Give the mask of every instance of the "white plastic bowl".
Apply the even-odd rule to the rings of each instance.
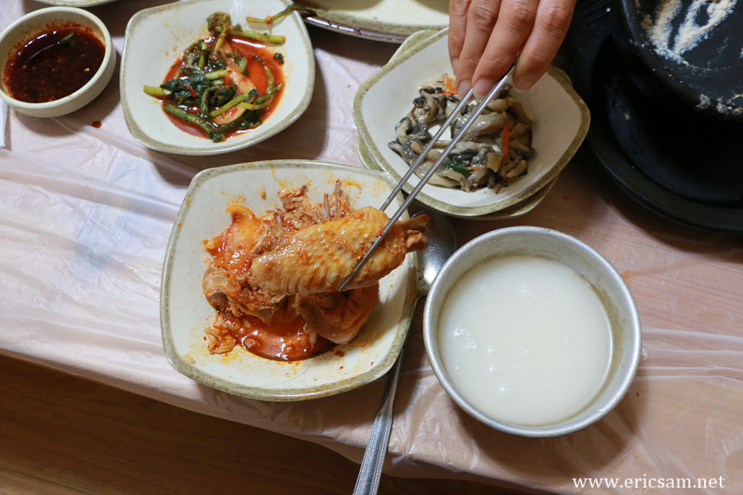
[[[98,96],[109,82],[115,69],[116,57],[108,29],[99,18],[82,9],[66,7],[53,7],[35,11],[20,18],[0,34],[0,69],[4,75],[5,69],[11,54],[20,44],[24,44],[39,35],[45,29],[56,24],[71,22],[90,29],[94,35],[98,37],[104,45],[105,49],[104,57],[100,67],[92,79],[81,88],[69,95],[54,101],[41,103],[32,103],[20,101],[10,96],[1,77],[0,79],[0,97],[18,112],[35,117],[57,117],[71,113],[85,106]]]

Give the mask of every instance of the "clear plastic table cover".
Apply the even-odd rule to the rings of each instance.
[[[202,168],[249,161],[284,158],[318,159],[360,166],[350,102],[357,87],[392,55],[396,47],[311,29],[319,72],[312,102],[306,114],[286,131],[253,148],[211,158],[177,157],[147,150],[128,134],[118,98],[118,72],[103,94],[88,107],[60,119],[36,119],[9,112],[5,149],[0,150],[0,352],[195,411],[267,429],[322,444],[358,462],[383,393],[384,379],[339,396],[297,403],[275,403],[246,400],[198,384],[170,369],[162,349],[159,321],[159,285],[164,253],[171,228],[189,181]],[[426,360],[421,337],[420,307],[411,329],[397,399],[386,473],[402,476],[465,478],[506,486],[563,493],[644,493],[656,479],[721,479],[722,487],[683,492],[743,494],[743,250],[739,239],[692,231],[652,216],[625,198],[579,154],[542,205],[525,217],[501,223],[453,220],[460,243],[491,229],[522,223],[554,228],[583,239],[607,257],[625,277],[637,301],[643,323],[643,357],[636,380],[620,405],[597,424],[572,435],[550,439],[524,439],[490,430],[458,409],[439,385]],[[120,56],[126,22],[136,11],[163,2],[131,0],[90,9],[109,25]],[[0,28],[8,25],[37,4],[8,0],[0,11]],[[574,478],[632,479],[633,488],[577,487]],[[667,489],[654,489],[651,493],[673,493]]]

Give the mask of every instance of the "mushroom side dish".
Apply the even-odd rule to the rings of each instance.
[[[353,210],[344,196],[340,182],[336,182],[333,194],[326,194],[321,202],[312,202],[306,194],[308,187],[282,189],[279,193],[283,206],[258,216],[242,205],[232,205],[227,208],[233,223],[222,233],[204,243],[211,256],[201,285],[207,300],[218,312],[213,326],[207,329],[208,349],[211,354],[230,352],[237,344],[257,355],[270,359],[291,361],[309,358],[354,339],[379,302],[379,280],[402,264],[407,253],[424,249],[428,243],[424,233],[429,219],[425,215],[397,222],[346,291],[337,291],[390,220],[381,210],[369,207]]]
[[[430,180],[428,184],[453,188],[458,187],[467,192],[486,187],[493,189],[496,193],[528,173],[529,165],[528,161],[536,152],[531,146],[533,116],[511,92],[511,85],[504,88],[477,119]],[[448,75],[443,76],[419,86],[419,96],[413,100],[413,108],[395,127],[396,139],[387,145],[402,157],[409,167],[413,165],[433,137],[431,129],[442,124],[461,101]],[[420,179],[440,156],[450,140],[440,139],[415,172]],[[473,100],[451,126],[451,137],[456,136],[478,103]]]

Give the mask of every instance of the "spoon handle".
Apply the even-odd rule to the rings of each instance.
[[[354,490],[352,495],[375,495],[378,490],[393,421],[393,407],[396,390],[401,367],[403,351],[401,351],[390,373],[385,390],[383,403],[373,423],[370,435]]]

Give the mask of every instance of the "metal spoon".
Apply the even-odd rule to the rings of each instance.
[[[373,423],[370,436],[353,493],[355,495],[373,495],[377,493],[393,420],[393,406],[403,355],[403,349],[390,372],[383,398],[383,403]],[[418,283],[416,303],[427,295],[436,276],[443,265],[456,249],[456,239],[451,225],[444,215],[412,203],[409,208],[410,215],[428,214],[430,221],[426,234],[428,238],[428,247],[419,253]]]
[[[61,39],[54,43],[45,47],[34,53],[29,58],[29,59],[24,62],[24,66],[28,64],[36,57],[43,52],[49,49],[65,44],[74,42],[74,38],[75,32],[70,33]]]

